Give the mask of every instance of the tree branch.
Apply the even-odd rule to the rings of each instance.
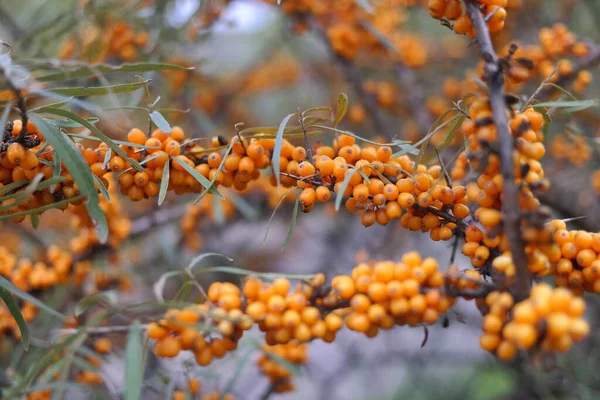
[[[515,175],[513,161],[514,142],[509,129],[505,98],[503,89],[504,77],[500,62],[496,55],[486,23],[476,0],[466,0],[467,13],[473,24],[476,34],[477,41],[480,47],[485,65],[485,77],[489,90],[489,95],[492,111],[493,121],[498,133],[500,148],[501,167],[503,180],[503,200],[502,204],[503,224],[516,270],[516,295],[519,300],[527,297],[531,286],[531,275],[527,267],[527,260],[525,252],[525,243],[522,236],[520,223],[521,219],[519,203],[519,189],[515,184]]]

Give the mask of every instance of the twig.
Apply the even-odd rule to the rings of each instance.
[[[538,87],[536,90],[523,105],[519,110],[521,113],[525,111],[536,98],[546,87],[546,85],[550,80],[555,75],[558,70],[560,66],[560,62],[555,68]]]
[[[513,163],[513,140],[511,136],[506,113],[506,106],[503,88],[504,78],[503,71],[495,52],[488,29],[483,17],[478,3],[474,0],[466,0],[467,13],[473,24],[485,65],[485,77],[489,90],[489,95],[492,111],[492,117],[499,135],[501,166],[503,181],[503,197],[502,210],[504,226],[516,271],[516,297],[522,299],[527,297],[531,286],[531,275],[527,267],[527,260],[525,252],[525,243],[522,236],[520,223],[521,219],[519,201],[519,189],[515,184],[515,175]]]
[[[128,332],[132,329],[130,325],[122,325],[117,326],[109,326],[90,328],[84,330],[89,335],[101,335],[105,334],[114,333]],[[60,329],[56,331],[57,336],[68,335],[72,335],[78,333],[79,329],[73,328],[67,329]],[[148,327],[144,324],[139,325],[140,330],[144,330]]]

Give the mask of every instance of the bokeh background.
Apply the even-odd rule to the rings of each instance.
[[[415,87],[402,87],[392,63],[360,56],[350,65],[336,58],[317,30],[298,26],[281,12],[277,5],[258,1],[150,1],[0,0],[0,39],[11,44],[14,58],[26,74],[39,68],[59,70],[70,62],[60,59],[69,38],[90,39],[90,62],[114,63],[145,61],[176,63],[196,68],[190,72],[137,74],[151,80],[150,89],[170,123],[181,126],[196,138],[232,137],[236,122],[251,126],[277,126],[287,113],[319,106],[334,106],[339,92],[348,93],[352,112],[341,126],[367,138],[386,136],[414,141],[424,135],[407,105],[415,89],[426,99],[423,105],[432,118],[453,105],[442,95],[449,78],[462,79],[477,63],[479,52],[467,37],[459,37],[433,19],[418,1],[395,2],[399,12],[390,17],[411,60]],[[502,364],[479,348],[481,316],[472,303],[461,300],[449,319],[449,326],[430,327],[426,342],[424,329],[395,328],[370,339],[345,330],[333,344],[311,343],[309,361],[296,378],[297,391],[271,397],[283,399],[600,399],[598,312],[598,301],[590,295],[588,316],[594,328],[590,337],[566,355],[557,355],[555,364],[541,366],[524,359]],[[326,272],[329,276],[347,272],[364,257],[397,260],[407,251],[415,250],[449,264],[453,243],[431,243],[426,234],[411,232],[397,224],[364,228],[357,217],[324,206],[300,218],[285,252],[280,251],[291,222],[292,204],[284,203],[269,224],[273,199],[258,192],[243,199],[232,197],[227,204],[207,203],[193,231],[181,231],[180,221],[193,197],[169,196],[159,213],[153,200],[121,205],[136,223],[150,226],[126,241],[116,263],[110,250],[95,257],[95,268],[124,271],[130,278],[128,291],[114,290],[116,302],[126,304],[154,299],[153,285],[164,272],[178,269],[199,252],[219,252],[234,259],[234,266],[257,271],[296,273]],[[590,172],[599,166],[598,111],[591,109],[574,119],[558,116],[547,135],[547,146],[558,136],[575,143],[579,140],[591,143],[585,164],[577,162],[587,154],[576,146],[563,158],[549,157],[545,160],[553,186],[545,198],[560,218],[587,217],[570,222],[571,227],[600,228],[600,200],[590,189]],[[207,368],[196,367],[191,356],[182,355],[173,360],[160,360],[148,353],[146,399],[163,398],[189,375],[200,376],[206,387],[220,388],[242,369],[232,391],[239,399],[260,399],[269,388],[253,362],[252,346],[241,343],[239,350]],[[581,37],[600,44],[600,1],[528,0],[507,19],[507,28],[495,37],[496,43],[536,43],[539,28],[562,22]],[[88,100],[104,109],[99,125],[117,139],[134,126],[146,126],[148,116],[131,108],[147,102],[143,90]],[[56,222],[65,217],[58,211],[45,214],[37,230],[5,224],[1,232],[7,246],[31,255],[50,242],[69,243],[74,233]],[[105,59],[93,60],[101,49],[95,48],[113,21],[125,21],[137,32],[147,32],[147,43],[135,47],[135,54],[107,55]],[[106,386],[96,392],[69,388],[68,398],[118,398],[123,384],[123,335],[114,335],[115,350],[101,368]],[[35,362],[37,351],[24,355],[12,339],[3,338],[0,360],[7,380],[17,364]],[[65,80],[64,86],[112,85],[135,81],[134,74],[121,73],[95,78]],[[59,287],[45,299],[57,308],[72,307],[74,293]],[[58,322],[42,317],[34,323],[34,332],[54,329]],[[599,86],[594,82],[580,97],[597,98]],[[166,286],[165,295],[176,293],[181,283],[174,278]],[[458,144],[441,156],[449,161],[459,148]],[[379,122],[369,115],[369,103],[378,109]],[[464,269],[469,262],[459,254],[455,262]],[[206,275],[204,283],[232,276]],[[315,139],[330,143],[331,137]],[[521,91],[531,94],[535,86]]]

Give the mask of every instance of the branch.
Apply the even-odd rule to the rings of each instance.
[[[466,0],[467,13],[473,24],[476,34],[477,41],[480,47],[485,65],[485,77],[489,90],[489,95],[492,111],[492,118],[497,130],[500,144],[500,153],[503,182],[503,200],[502,205],[503,223],[516,271],[516,297],[522,299],[527,297],[531,286],[531,276],[527,266],[527,260],[525,252],[525,243],[522,236],[520,223],[521,219],[519,203],[519,190],[515,183],[515,175],[513,163],[513,152],[514,144],[509,127],[504,93],[503,89],[504,77],[500,62],[496,55],[487,26],[476,0]]]

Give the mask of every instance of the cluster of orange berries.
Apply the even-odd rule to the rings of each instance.
[[[329,288],[325,283],[325,275],[317,274],[309,281],[301,281],[292,289],[291,282],[285,278],[278,278],[269,284],[255,277],[246,278],[241,289],[229,282],[213,282],[207,290],[208,302],[178,310],[168,310],[162,320],[150,324],[147,329],[148,336],[156,341],[155,352],[159,357],[174,357],[182,350],[192,350],[199,365],[207,365],[215,358],[220,358],[228,351],[235,349],[244,332],[256,324],[265,335],[265,343],[277,351],[290,352],[290,360],[294,362],[305,359],[305,348],[301,345],[315,339],[332,342],[344,324],[351,330],[362,332],[371,338],[381,329],[389,329],[397,325],[433,324],[455,304],[456,296],[445,294],[446,275],[438,269],[438,263],[432,258],[422,259],[418,253],[411,252],[404,255],[401,262],[386,261],[360,264],[353,270],[351,276],[341,275],[334,277]],[[450,285],[457,290],[478,288],[482,276],[474,270],[461,275],[453,266]],[[279,369],[272,372],[274,381],[289,376]]]
[[[112,248],[116,248],[128,238],[131,232],[131,221],[125,214],[120,201],[113,176],[109,173],[104,176],[108,182],[107,191],[110,197],[110,201],[102,195],[100,195],[99,205],[106,218],[109,232],[107,242]],[[85,205],[77,205],[67,209],[73,216],[72,226],[78,231],[77,236],[71,239],[69,246],[72,251],[79,254],[83,253],[99,243],[96,230],[94,228],[94,224],[86,210]]]
[[[590,331],[589,324],[582,318],[585,311],[585,303],[582,298],[563,288],[552,289],[549,285],[541,283],[534,285],[528,298],[515,304],[513,297],[507,292],[492,292],[479,304],[484,314],[482,326],[484,333],[480,339],[481,348],[494,353],[502,360],[509,360],[515,357],[518,350],[548,352],[567,352],[574,343],[583,339]]]
[[[187,390],[178,389],[173,392],[172,400],[184,400],[188,399],[193,400],[234,400],[233,394],[225,394],[218,392],[213,392],[201,395],[202,387],[201,381],[194,377],[190,377],[187,381]]]
[[[471,257],[476,267],[482,266],[489,256],[489,252],[480,247],[480,243],[483,239],[487,247],[499,247],[503,251],[507,250],[501,226],[501,196],[503,183],[498,152],[498,132],[491,119],[491,110],[488,98],[484,97],[471,102],[468,111],[471,118],[463,123],[462,128],[467,138],[467,149],[460,154],[451,175],[453,179],[467,179],[467,169],[482,174],[477,178],[476,183],[469,186],[469,200],[476,203],[478,207],[474,214],[483,227],[483,231],[473,224],[466,232],[467,243],[463,246],[463,252]],[[515,184],[520,187],[519,202],[521,210],[532,212],[539,208],[539,202],[534,193],[547,189],[548,185],[540,160],[545,154],[542,129],[544,122],[543,116],[530,107],[522,113],[512,112],[509,123],[511,134],[515,139],[514,162]],[[486,257],[480,257],[484,252]]]
[[[556,162],[567,161],[576,166],[581,166],[587,163],[592,158],[593,150],[585,136],[581,135],[574,135],[567,137],[564,135],[558,135],[553,138],[550,144],[549,151],[553,158]]]
[[[145,31],[137,31],[125,21],[117,21],[102,26],[94,25],[86,25],[78,32],[69,37],[62,43],[58,53],[58,58],[64,60],[69,59],[75,56],[79,59],[86,60],[91,62],[100,63],[114,58],[118,60],[129,62],[134,61],[138,58],[140,49],[148,43],[149,39],[149,34]]]
[[[362,263],[353,269],[350,276],[345,275],[337,276],[333,279],[331,296],[348,302],[349,306],[345,320],[347,327],[352,330],[361,332],[370,337],[376,336],[379,329],[390,329],[397,325],[432,324],[454,304],[456,299],[444,295],[442,287],[445,283],[445,276],[438,268],[437,260],[430,258],[423,259],[417,252],[409,252],[403,256],[401,262],[385,261],[377,262],[370,264]]]
[[[263,345],[264,354],[258,358],[257,363],[262,373],[267,376],[272,385],[275,393],[281,393],[293,391],[295,387],[292,381],[292,372],[272,356],[274,355],[280,359],[283,359],[294,365],[301,365],[306,363],[308,358],[308,347],[306,343],[300,343],[296,341],[292,341],[288,343],[273,346]]]
[[[465,12],[464,8],[460,0],[428,0],[428,7],[431,16],[437,19],[443,19],[447,21],[453,21],[452,26],[454,30],[457,34],[466,35],[475,39],[475,31],[471,20]],[[506,9],[510,0],[477,0],[481,8],[481,12],[486,19],[487,25],[490,32],[496,32],[501,30],[504,26],[507,13]],[[513,7],[519,6],[521,2],[511,2]]]
[[[576,34],[572,32],[562,23],[557,23],[550,27],[541,28],[537,39],[539,44],[523,46],[513,52],[513,57],[517,59],[526,57],[529,61],[528,65],[512,65],[508,74],[508,83],[517,84],[527,81],[536,76],[545,79],[551,76],[550,82],[555,82],[559,79],[569,77],[575,73],[575,65],[569,57],[578,58],[586,57],[590,50],[590,46],[583,41],[579,41]],[[592,82],[592,74],[588,69],[577,70],[572,89],[577,93],[583,92]],[[507,54],[511,52],[510,46],[502,51]]]
[[[552,247],[553,258],[551,260],[553,263],[552,273],[556,276],[555,281],[556,285],[560,287],[567,287],[576,293],[582,295],[583,291],[600,293],[600,233],[592,233],[581,230],[567,230],[565,222],[556,220],[549,225],[548,229],[552,235],[553,246]]]

